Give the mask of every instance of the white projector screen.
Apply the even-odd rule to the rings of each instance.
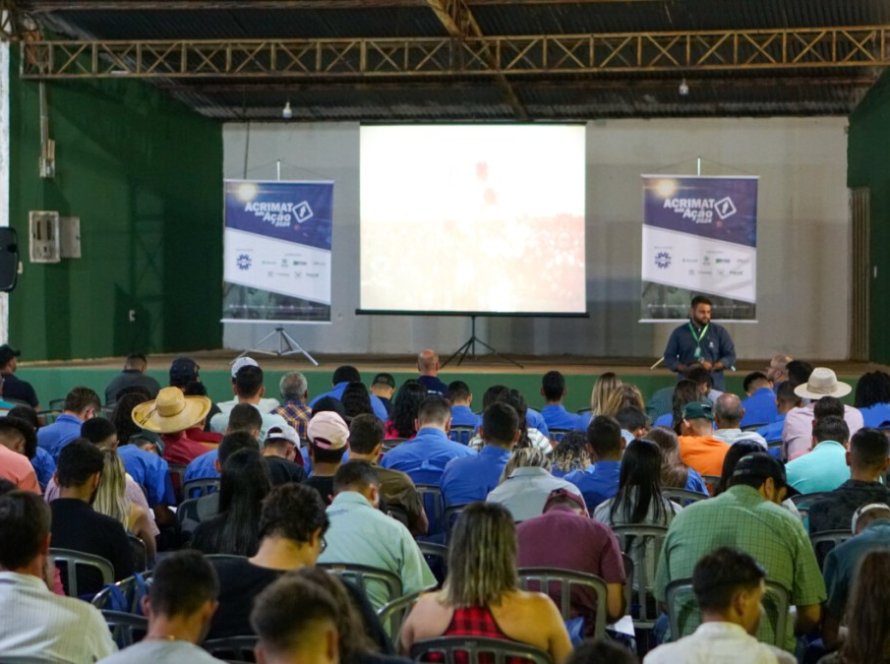
[[[360,228],[360,311],[489,314],[584,314],[586,310],[585,249],[585,130],[583,126],[482,125],[414,126],[362,126],[360,136]]]

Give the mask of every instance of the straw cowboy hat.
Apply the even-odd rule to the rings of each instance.
[[[132,420],[139,426],[150,431],[158,433],[176,433],[189,428],[203,420],[209,412],[211,407],[211,402],[209,398],[202,396],[185,396],[180,388],[172,387],[167,387],[160,390],[155,400],[142,403],[134,407],[132,414]]]
[[[794,391],[797,396],[814,400],[817,400],[825,396],[841,398],[847,395],[851,392],[852,388],[849,384],[838,381],[836,374],[833,370],[822,367],[818,367],[813,369],[807,383],[797,386]]]

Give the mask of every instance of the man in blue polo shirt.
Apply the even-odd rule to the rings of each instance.
[[[63,408],[63,413],[51,424],[37,430],[38,445],[50,453],[57,462],[63,448],[81,435],[81,429],[83,422],[97,415],[101,408],[101,402],[97,393],[88,387],[79,386],[72,389],[66,396]]]
[[[515,409],[507,403],[495,402],[484,411],[480,433],[485,443],[478,455],[452,459],[446,466],[441,478],[441,487],[446,507],[484,500],[490,491],[497,487],[503,470],[511,456],[513,448],[519,437],[519,420]]]
[[[721,391],[725,390],[724,369],[733,367],[735,360],[735,351],[733,341],[725,328],[711,321],[712,302],[706,297],[698,295],[692,299],[689,314],[689,321],[672,332],[663,355],[665,366],[678,373],[680,377],[686,376],[690,370],[700,367],[711,373],[714,388]]]
[[[471,408],[473,396],[467,383],[463,381],[457,380],[449,383],[447,396],[451,404],[452,427],[469,427],[478,428],[481,422],[480,416],[473,412]]]
[[[540,413],[549,430],[586,430],[587,418],[568,412],[562,403],[567,390],[564,376],[558,371],[549,371],[542,377],[542,386],[540,392],[547,404],[541,409]]]
[[[776,403],[776,395],[769,380],[763,372],[753,372],[744,377],[743,388],[747,396],[741,404],[745,412],[740,424],[743,429],[756,425],[764,426],[776,421],[779,416]]]
[[[389,468],[405,472],[417,484],[439,484],[445,467],[453,458],[475,456],[476,452],[467,446],[451,441],[448,436],[451,417],[450,405],[444,397],[433,395],[425,398],[419,408],[417,419],[417,433],[415,437],[397,446],[385,454],[379,464],[384,468]]]
[[[330,397],[340,400],[347,385],[351,382],[361,382],[361,376],[359,372],[355,367],[348,365],[344,365],[337,368],[334,372],[332,378],[333,389],[323,394],[316,396],[309,404],[310,407],[314,407],[316,403],[323,398]],[[388,419],[388,414],[386,408],[380,398],[371,393],[370,397],[372,408],[375,415],[384,422]]]
[[[579,488],[588,507],[591,512],[602,502],[615,496],[618,490],[622,455],[626,444],[619,424],[614,418],[606,416],[597,416],[592,421],[587,431],[588,444],[593,464],[585,470],[575,470],[563,478]]]
[[[427,388],[427,393],[442,396],[447,396],[448,386],[437,376],[440,369],[440,362],[438,354],[433,349],[425,349],[418,354],[417,367],[420,376],[416,379]]]

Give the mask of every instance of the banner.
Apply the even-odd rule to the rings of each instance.
[[[687,319],[691,298],[698,294],[707,295],[713,302],[713,319],[756,322],[756,264],[757,176],[738,177],[643,175],[642,288],[641,323]]]
[[[330,322],[333,182],[255,181],[225,180],[224,281],[223,322],[267,321],[272,322]]]

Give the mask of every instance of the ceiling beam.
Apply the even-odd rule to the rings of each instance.
[[[287,10],[348,9],[391,7],[422,7],[427,4],[426,0],[122,0],[20,0],[18,4],[22,9],[32,13],[94,11],[169,11],[192,10]],[[667,0],[467,0],[468,6],[507,5],[562,5],[637,4],[663,4]]]

